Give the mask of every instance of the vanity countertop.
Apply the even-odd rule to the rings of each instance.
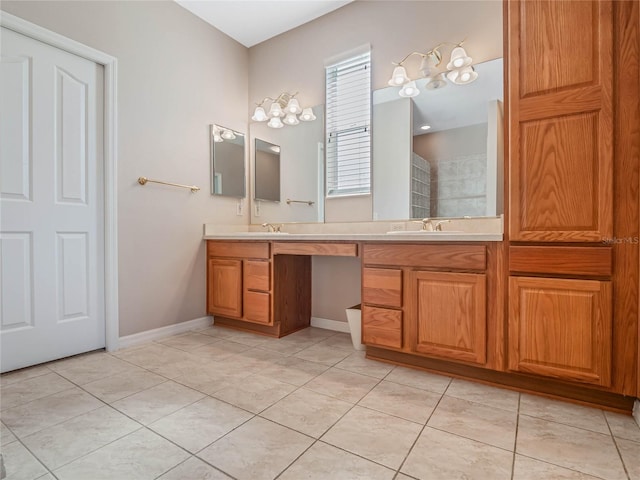
[[[209,234],[204,235],[204,240],[265,240],[281,242],[286,241],[364,241],[409,242],[476,241],[480,242],[491,241],[503,241],[503,234],[497,233],[445,232],[428,232],[399,234],[394,232],[393,234],[381,233],[298,233],[294,234],[284,233],[250,232],[232,232]]]

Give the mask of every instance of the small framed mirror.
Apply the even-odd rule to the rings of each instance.
[[[211,194],[217,195],[244,198],[246,194],[245,185],[245,134],[212,123],[210,127],[211,157]]]
[[[281,147],[276,145],[256,138],[255,143],[255,184],[254,199],[263,201],[280,202],[280,157]]]

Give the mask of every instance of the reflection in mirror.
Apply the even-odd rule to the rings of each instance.
[[[474,83],[463,86],[450,84],[445,88],[427,90],[418,82],[421,95],[411,98],[398,97],[398,88],[392,87],[373,91],[373,202],[374,220],[437,217],[494,216],[503,213],[503,201],[501,195],[503,152],[503,61],[499,59],[474,65],[479,77]]]
[[[245,197],[245,136],[241,133],[215,124],[210,126],[211,156],[211,190],[212,194],[216,195],[236,197]]]
[[[250,138],[252,143],[256,138],[280,147],[280,203],[254,201],[251,210],[251,223],[319,222],[324,221],[324,109],[322,105],[317,105],[311,108],[317,120],[309,122],[301,122],[297,125],[276,129],[268,127],[266,123],[251,123]],[[251,177],[253,182],[255,198],[264,197],[260,190],[261,177],[260,166],[254,162]],[[287,198],[296,202],[286,203]],[[310,206],[308,202],[313,202]]]
[[[254,199],[265,201],[280,202],[280,159],[281,147],[279,146],[256,138],[255,143],[255,163],[254,172],[255,178],[254,189]]]

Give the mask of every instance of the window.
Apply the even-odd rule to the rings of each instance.
[[[328,65],[326,69],[326,172],[327,197],[333,197],[370,193],[371,189],[371,75],[370,70],[371,62],[370,50],[339,62]]]

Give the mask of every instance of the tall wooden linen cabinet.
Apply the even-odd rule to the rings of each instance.
[[[631,396],[640,396],[638,348],[639,196],[640,113],[638,95],[640,89],[639,50],[639,5],[637,1],[603,1],[527,0],[505,2],[507,75],[508,153],[506,225],[508,284],[508,344],[507,367],[510,371],[546,376]]]

